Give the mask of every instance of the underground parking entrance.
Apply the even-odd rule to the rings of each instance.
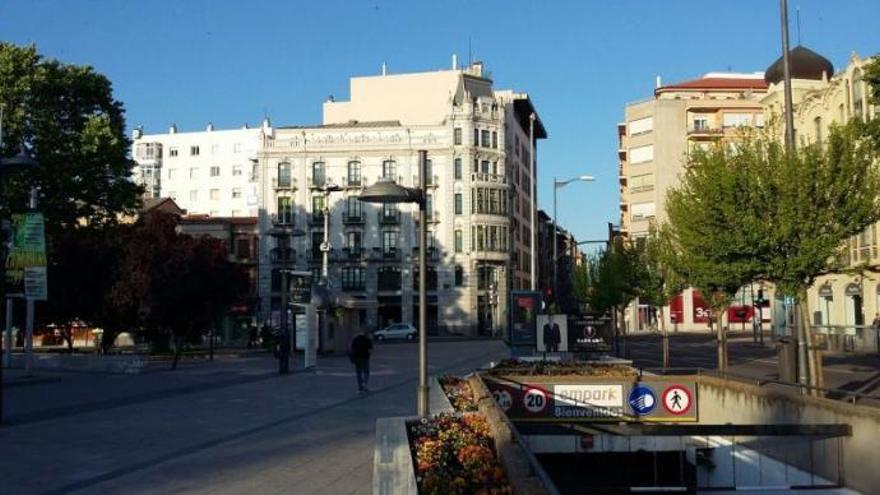
[[[721,493],[744,490],[781,492],[820,489],[825,493],[848,493],[842,487],[857,487],[873,482],[871,471],[854,472],[851,449],[862,450],[861,442],[854,437],[850,419],[860,429],[877,427],[873,415],[869,422],[854,419],[865,411],[844,410],[829,401],[753,390],[741,384],[692,375],[672,376],[641,376],[629,367],[583,370],[492,370],[480,374],[483,382],[499,408],[518,433],[520,442],[537,460],[559,493]]]

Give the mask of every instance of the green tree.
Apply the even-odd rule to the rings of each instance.
[[[0,157],[7,158],[16,154],[21,144],[34,153],[40,164],[37,170],[0,181],[0,217],[8,217],[9,210],[22,209],[27,203],[28,193],[32,186],[39,189],[39,210],[44,211],[49,239],[60,229],[69,228],[84,222],[90,224],[115,222],[120,213],[132,213],[139,203],[140,188],[130,180],[133,163],[128,156],[130,143],[126,136],[123,105],[113,97],[111,82],[90,67],[67,64],[41,57],[34,46],[22,47],[0,41],[0,103],[3,107],[3,139],[0,145]]]
[[[587,299],[588,303],[593,310],[603,312],[610,311],[612,315],[612,328],[615,345],[620,354],[620,336],[624,339],[624,354],[628,353],[627,338],[627,331],[624,312],[626,307],[638,294],[638,282],[641,278],[639,255],[637,248],[618,237],[609,244],[608,248],[590,260],[590,267],[587,273],[589,284]],[[577,283],[581,288],[584,283]]]
[[[681,183],[667,192],[666,209],[669,218],[667,238],[677,254],[680,265],[679,273],[686,273],[688,283],[700,290],[711,309],[710,324],[716,330],[718,350],[718,369],[727,370],[727,330],[723,320],[727,309],[740,288],[761,275],[767,260],[767,237],[764,231],[768,221],[774,221],[764,216],[766,197],[756,197],[762,193],[756,182],[761,180],[761,163],[742,151],[748,147],[719,144],[706,151],[697,149],[688,155]]]
[[[638,291],[640,300],[659,309],[659,320],[661,329],[662,351],[662,362],[664,368],[669,367],[670,362],[668,332],[666,327],[664,310],[671,300],[682,292],[687,286],[686,278],[682,273],[683,269],[681,257],[668,226],[662,226],[652,228],[644,249],[641,253],[643,267]]]

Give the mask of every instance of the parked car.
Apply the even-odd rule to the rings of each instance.
[[[375,340],[380,341],[387,339],[397,339],[415,340],[417,336],[417,329],[412,324],[406,323],[396,323],[374,332],[373,336]]]

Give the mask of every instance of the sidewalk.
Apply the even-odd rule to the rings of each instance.
[[[9,389],[8,398],[11,426],[0,428],[0,493],[280,493],[369,493],[371,488],[374,424],[377,417],[413,414],[416,400],[417,345],[379,345],[373,364],[370,395],[358,395],[350,363],[343,357],[320,358],[317,370],[278,377],[270,359],[229,360],[209,368],[192,367],[172,373],[114,377],[63,376],[60,382]],[[501,342],[485,341],[430,344],[431,374],[468,371],[504,356],[507,350]]]

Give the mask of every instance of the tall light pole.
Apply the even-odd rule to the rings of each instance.
[[[554,293],[554,297],[558,297],[558,279],[557,275],[558,267],[557,226],[557,190],[564,187],[569,184],[576,181],[587,182],[595,181],[595,177],[588,175],[583,175],[578,177],[562,180],[558,180],[554,176],[553,201],[553,254],[552,258],[553,262],[553,276],[552,285]]]
[[[288,283],[289,261],[288,253],[290,249],[290,238],[305,235],[302,230],[294,229],[287,224],[278,223],[268,234],[276,239],[276,248],[280,251],[281,275],[281,303],[279,341],[278,357],[279,361],[279,374],[289,374],[289,360],[292,346],[287,314],[290,296]]]
[[[536,246],[537,235],[536,228],[536,212],[537,208],[536,201],[536,165],[534,133],[534,126],[537,116],[533,111],[529,116],[530,165],[530,230],[531,234],[530,243],[530,276],[531,282],[530,286],[532,291],[537,291],[537,277]]]
[[[0,178],[17,171],[33,170],[39,163],[22,148],[16,156],[8,159],[0,159]],[[6,312],[7,327],[4,337],[4,345],[5,363],[0,362],[0,425],[3,421],[3,367],[11,365],[11,350],[12,346],[11,331],[11,311],[13,306],[10,299],[6,305]],[[5,272],[7,251],[6,246],[5,231],[0,230],[1,237],[0,242],[0,302],[5,298],[5,287],[6,281]],[[0,107],[0,150],[2,150],[2,107]],[[4,223],[0,217],[0,224]]]
[[[338,185],[328,184],[319,190],[324,194],[324,204],[323,208],[324,224],[323,241],[320,247],[322,254],[322,267],[320,285],[329,286],[329,252],[333,249],[329,239],[329,223],[330,219],[329,198],[329,193],[342,191],[344,189]]]
[[[427,417],[429,413],[427,373],[427,279],[426,259],[427,239],[426,211],[427,201],[426,181],[427,165],[427,150],[418,150],[419,170],[419,188],[408,188],[397,184],[391,179],[380,179],[363,191],[357,198],[362,201],[373,203],[418,203],[419,235],[419,292],[418,296],[419,300],[419,362],[418,385],[417,412],[420,417]]]

